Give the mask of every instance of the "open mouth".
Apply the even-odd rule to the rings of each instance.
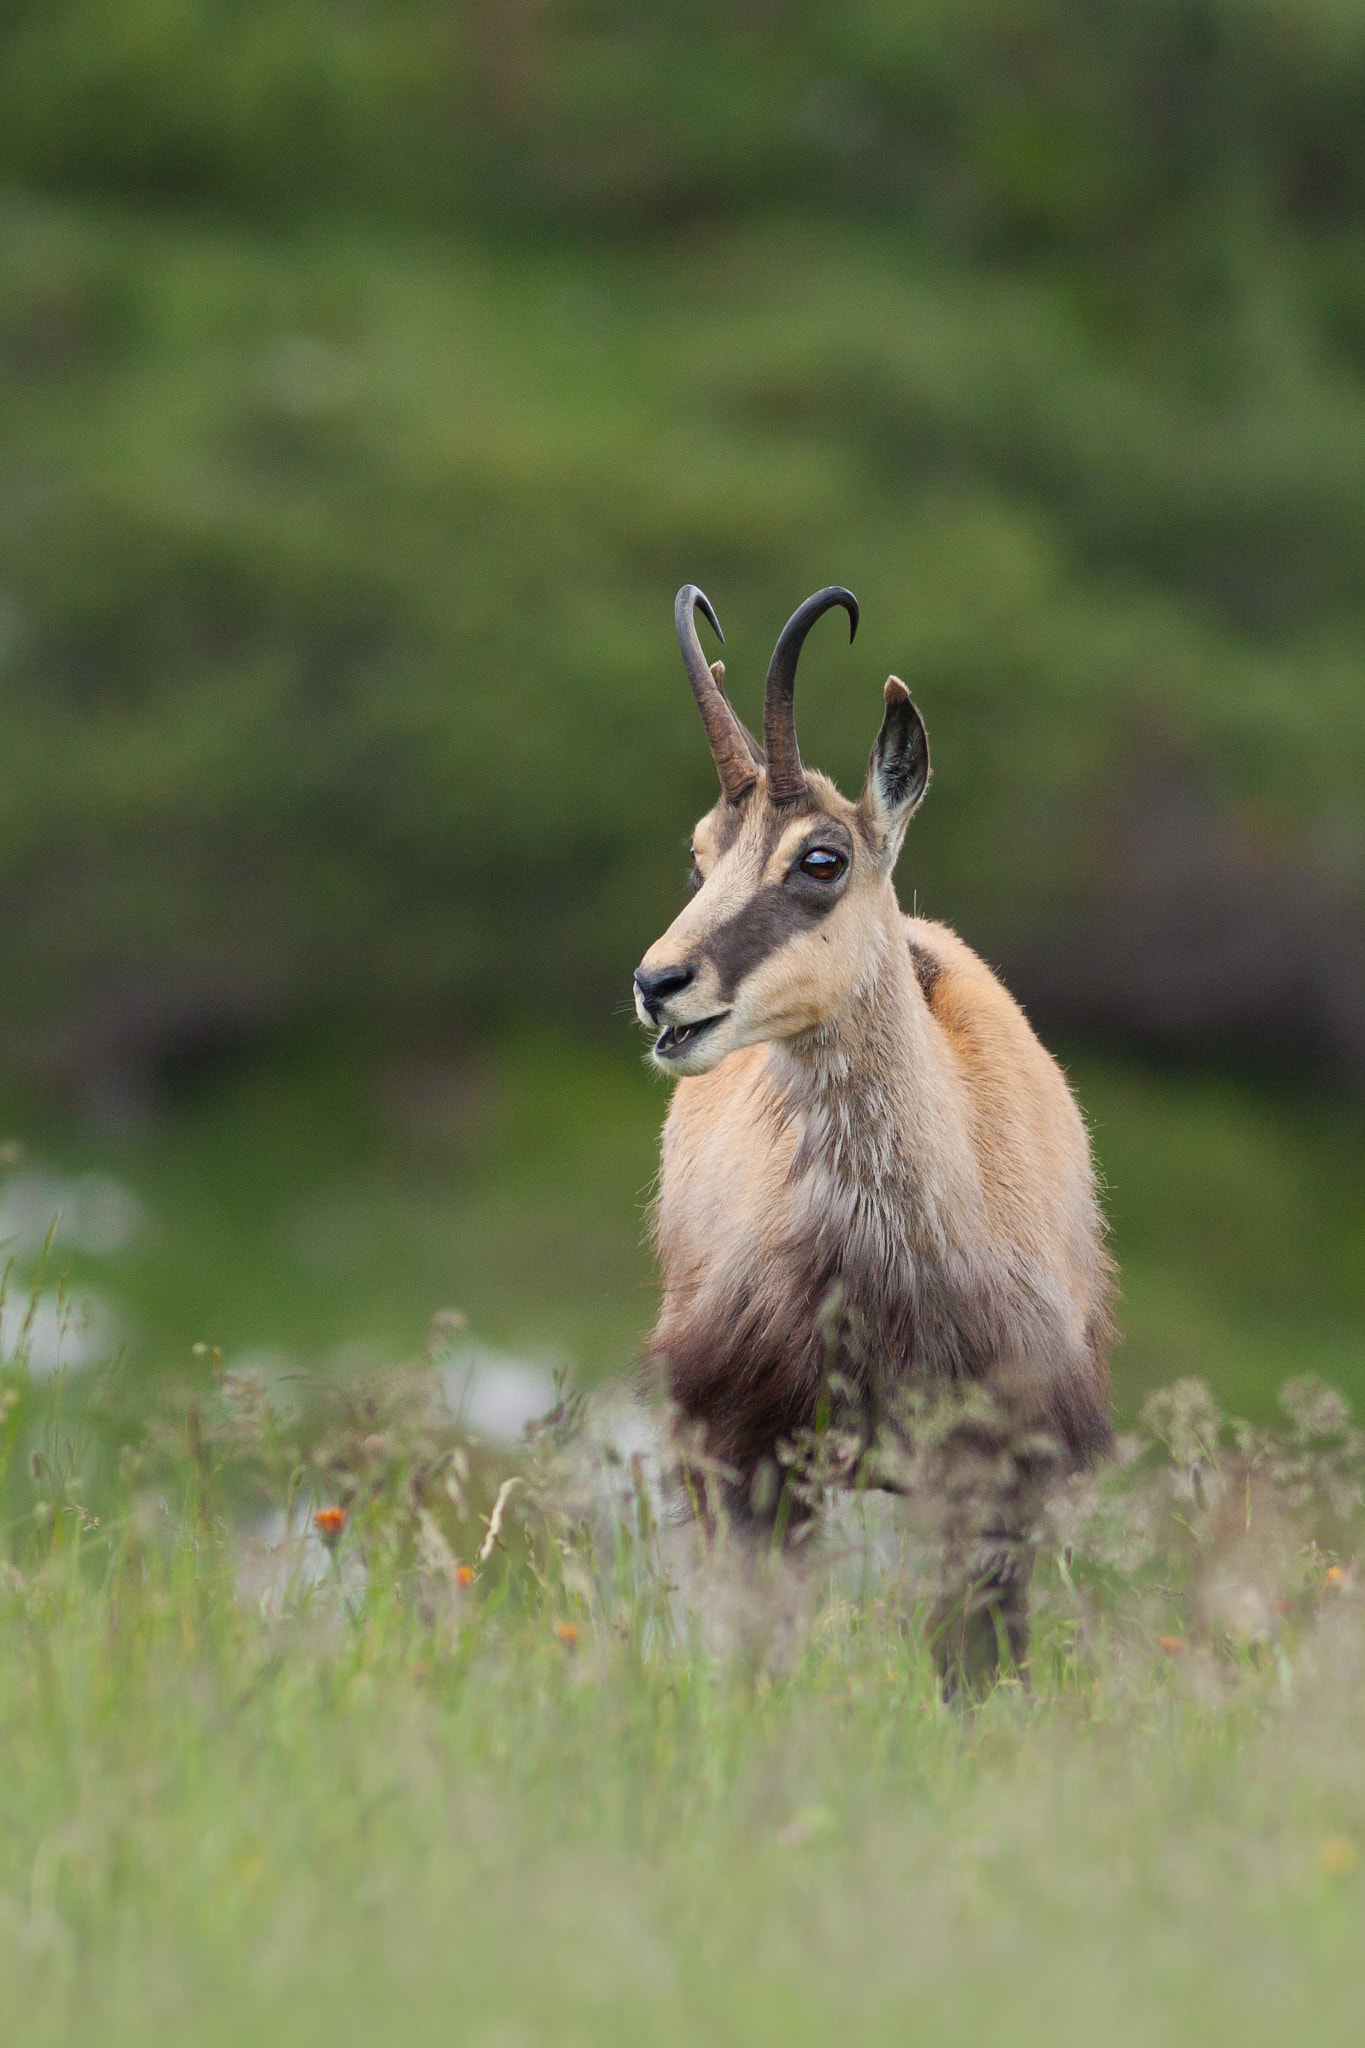
[[[689,1024],[670,1025],[663,1030],[653,1048],[655,1056],[662,1059],[678,1058],[692,1049],[704,1034],[729,1013],[723,1012]]]

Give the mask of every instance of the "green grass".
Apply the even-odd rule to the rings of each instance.
[[[587,2043],[1070,2043],[1351,2042],[1358,2039],[1365,1844],[1365,1617],[1351,1579],[1333,1585],[1318,1553],[1289,1559],[1294,1617],[1243,1647],[1193,1625],[1190,1588],[1227,1549],[1215,1515],[1191,1507],[1184,1464],[1154,1468],[1118,1513],[1161,1499],[1163,1539],[1146,1571],[1116,1572],[1078,1535],[1069,1572],[1045,1560],[1033,1689],[1003,1686],[970,1715],[944,1708],[900,1574],[837,1544],[795,1587],[781,1575],[745,1593],[719,1568],[683,1579],[626,1485],[614,1515],[573,1487],[570,1445],[526,1457],[507,1540],[464,1591],[451,1586],[450,1563],[471,1556],[492,1475],[476,1463],[463,1516],[439,1483],[449,1441],[412,1433],[375,1385],[372,1413],[332,1419],[289,1480],[296,1499],[367,1470],[330,1577],[269,1607],[233,1592],[242,1549],[228,1481],[245,1447],[259,1483],[263,1431],[237,1429],[208,1388],[124,1474],[95,1527],[60,1432],[45,1434],[47,1463],[10,1474],[28,1505],[10,1527],[0,1593],[0,1960],[12,2037],[26,2042]],[[19,1446],[30,1442],[29,1390],[18,1376],[6,1388]],[[427,1500],[447,1535],[421,1539],[414,1510]],[[1162,1655],[1156,1634],[1188,1629],[1184,1655]]]
[[[1306,1099],[1204,1074],[1174,1075],[1081,1059],[1072,1064],[1072,1078],[1091,1125],[1121,1272],[1124,1343],[1113,1359],[1121,1412],[1129,1417],[1150,1388],[1185,1375],[1200,1375],[1241,1412],[1266,1414],[1284,1377],[1314,1371],[1359,1399],[1365,1396],[1365,1154],[1360,1108],[1327,1097]]]
[[[60,1180],[95,1170],[132,1188],[148,1214],[143,1232],[108,1257],[85,1257],[59,1237],[50,1270],[105,1293],[125,1312],[130,1362],[147,1382],[183,1365],[194,1341],[221,1345],[229,1355],[270,1352],[314,1368],[350,1356],[384,1360],[418,1351],[436,1309],[463,1308],[476,1341],[550,1364],[568,1363],[583,1384],[630,1369],[650,1323],[654,1297],[644,1222],[668,1092],[638,1060],[623,1020],[617,1045],[532,1035],[469,1054],[396,1064],[316,1046],[221,1077],[179,1097],[147,1128],[118,1136],[11,1107],[6,1132]],[[1360,1109],[1198,1075],[1166,1076],[1085,1056],[1072,1075],[1093,1128],[1122,1276],[1125,1341],[1113,1360],[1120,1413],[1129,1418],[1152,1385],[1196,1373],[1240,1412],[1266,1413],[1283,1378],[1311,1369],[1365,1402],[1365,1156]],[[18,1284],[33,1279],[31,1259],[19,1261]]]
[[[553,1362],[570,1358],[587,1379],[628,1365],[651,1313],[643,1226],[667,1095],[647,1074],[626,1043],[613,1053],[579,1042],[529,1038],[461,1057],[398,1064],[318,1050],[253,1066],[182,1096],[147,1129],[112,1135],[15,1111],[10,1124],[29,1158],[66,1177],[92,1171],[111,1174],[138,1193],[148,1224],[121,1252],[96,1260],[56,1246],[54,1261],[78,1283],[101,1285],[129,1311],[132,1359],[152,1372],[184,1361],[192,1342],[209,1341],[229,1351],[279,1350],[316,1364],[342,1346],[367,1346],[382,1359],[420,1348],[432,1313],[447,1305],[464,1309],[479,1339]]]

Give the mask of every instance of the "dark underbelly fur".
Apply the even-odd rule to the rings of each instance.
[[[983,1304],[947,1300],[929,1283],[905,1300],[889,1300],[851,1279],[836,1259],[825,1258],[807,1286],[794,1290],[789,1315],[780,1317],[745,1294],[680,1329],[676,1320],[660,1348],[671,1399],[702,1440],[706,1455],[733,1475],[724,1487],[729,1512],[741,1521],[761,1520],[771,1511],[771,1469],[816,1426],[821,1414],[870,1443],[880,1428],[894,1429],[907,1394],[974,1384],[990,1387],[994,1367],[1008,1347],[1006,1317]],[[1057,1470],[1076,1470],[1111,1451],[1114,1439],[1107,1409],[1083,1369],[1055,1354],[1038,1360],[1020,1430],[1043,1431],[1055,1441]]]
[[[1006,1335],[999,1318],[934,1299],[930,1288],[905,1302],[866,1301],[831,1258],[782,1320],[747,1297],[736,1297],[706,1323],[666,1320],[662,1350],[671,1396],[706,1453],[689,1489],[710,1512],[723,1506],[732,1524],[758,1538],[786,1540],[810,1524],[819,1488],[801,1479],[800,1447],[825,1410],[852,1453],[839,1478],[906,1488],[859,1465],[882,1427],[897,1433],[897,1397],[910,1391],[990,1383]],[[910,1460],[941,1548],[938,1588],[926,1611],[926,1630],[947,1700],[973,1696],[1007,1667],[1026,1676],[1029,1652],[1029,1588],[1044,1502],[1059,1478],[1109,1452],[1114,1440],[1107,1408],[1083,1362],[1041,1358],[1036,1379],[1013,1417],[1001,1404],[991,1421],[969,1418],[936,1441],[928,1461]]]

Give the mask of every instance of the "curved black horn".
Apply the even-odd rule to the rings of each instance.
[[[851,592],[840,586],[830,586],[807,598],[791,617],[779,636],[768,669],[765,690],[763,733],[769,797],[778,804],[795,801],[806,793],[807,787],[799,753],[794,722],[794,687],[797,664],[805,638],[815,621],[830,609],[841,605],[850,616],[850,644],[856,633],[859,617],[859,604]]]
[[[724,636],[711,603],[696,585],[683,585],[675,601],[675,625],[681,650],[725,796],[736,803],[755,785],[756,770],[740,726],[706,662],[697,631],[695,615],[699,610],[723,642]]]

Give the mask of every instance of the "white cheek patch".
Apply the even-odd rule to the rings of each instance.
[[[737,989],[734,1005],[737,1020],[748,1041],[777,1040],[820,1030],[843,1016],[857,992],[868,944],[861,894],[844,897],[819,924],[796,936],[762,960]]]

